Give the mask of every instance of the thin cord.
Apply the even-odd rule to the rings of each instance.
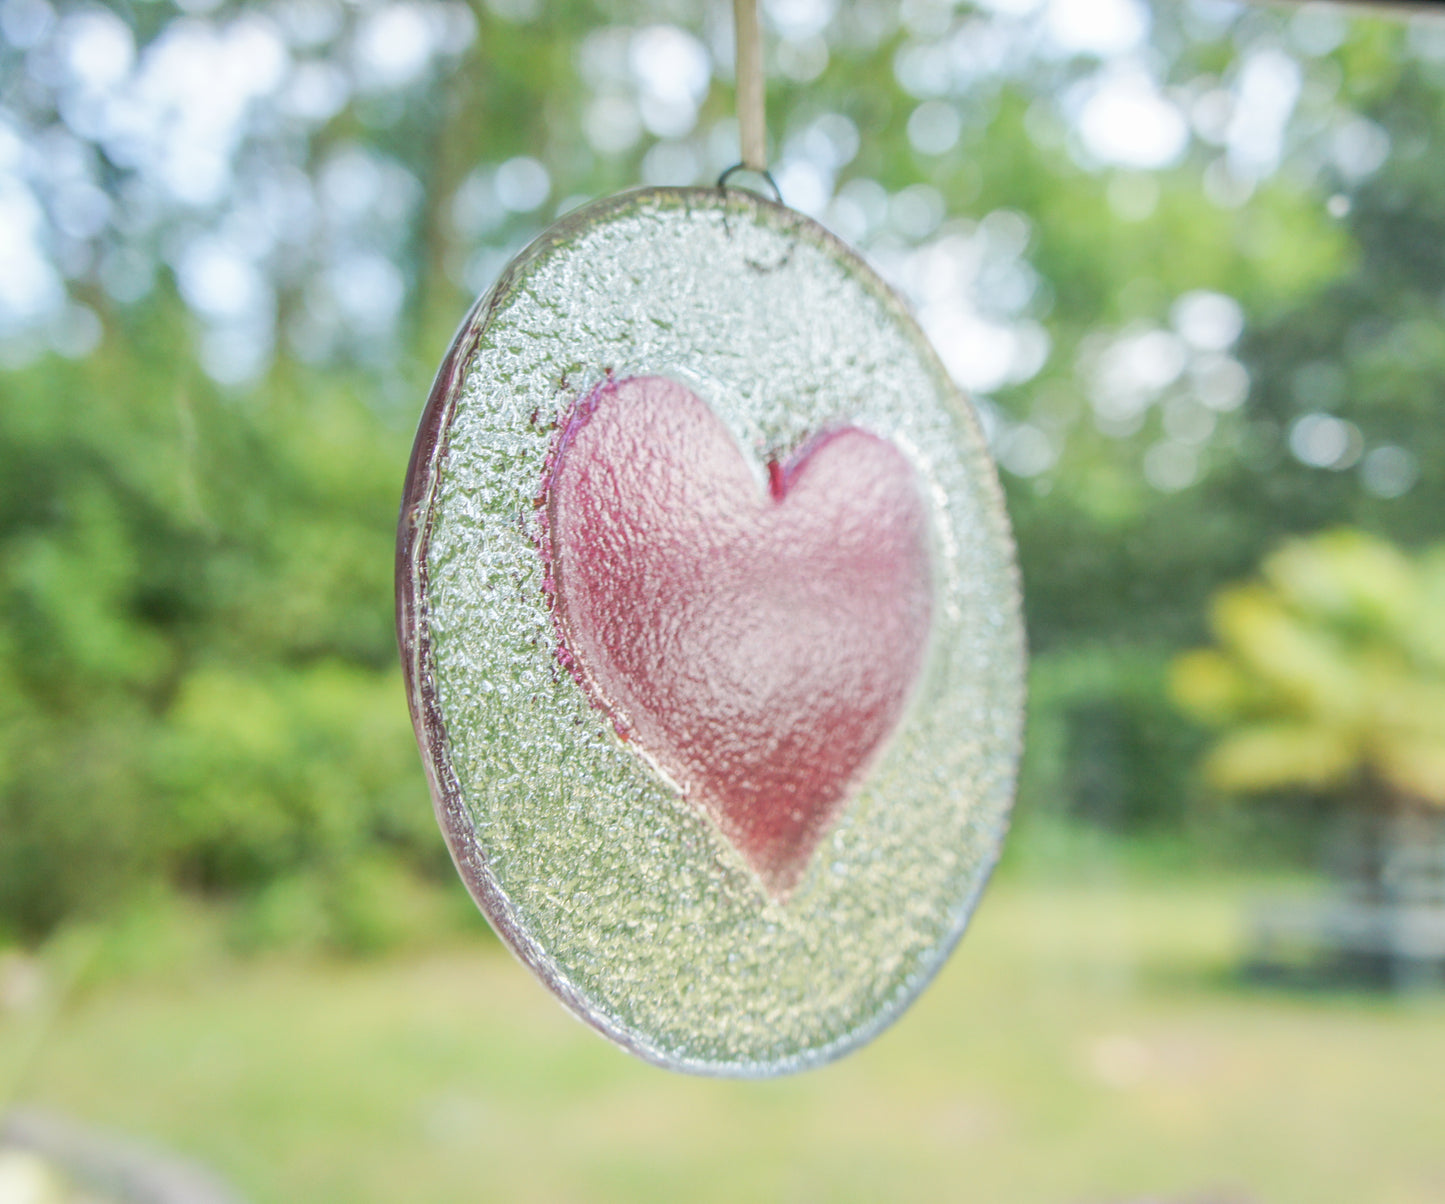
[[[736,34],[736,91],[742,166],[756,172],[766,172],[767,164],[764,78],[761,55],[761,42],[756,0],[733,0]]]

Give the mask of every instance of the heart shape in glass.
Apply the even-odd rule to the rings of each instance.
[[[668,377],[606,380],[578,403],[560,436],[547,472],[544,554],[561,640],[559,654],[617,730],[717,824],[775,898],[785,898],[799,881],[814,850],[903,714],[924,662],[933,606],[929,519],[915,471],[893,443],[852,426],[817,435],[784,464],[772,462],[764,489],[731,434],[695,392]]]

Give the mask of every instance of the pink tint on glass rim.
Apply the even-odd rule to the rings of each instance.
[[[715,823],[775,898],[786,898],[802,878],[811,856],[906,709],[924,662],[933,606],[929,518],[912,466],[891,442],[849,425],[819,433],[784,463],[770,461],[765,488],[727,428],[695,393],[672,378],[652,376],[605,381],[578,402],[558,437],[546,478],[544,554],[561,643],[558,655],[619,732]]]

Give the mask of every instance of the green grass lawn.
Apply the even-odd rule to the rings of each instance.
[[[571,1019],[490,939],[378,960],[192,957],[101,979],[64,1007],[36,1051],[37,1016],[0,1013],[0,1087],[18,1080],[21,1099],[154,1139],[209,1162],[259,1204],[492,1201],[974,1201],[983,1204],[1095,1204],[1136,1199],[1304,1204],[1421,1204],[1445,1201],[1445,1001],[1271,992],[1240,986],[1230,978],[1244,889],[1197,882],[1048,886],[1011,879],[995,885],[954,959],[913,1010],[873,1045],[831,1067],[774,1083],[717,1082],[666,1074],[619,1053]]]

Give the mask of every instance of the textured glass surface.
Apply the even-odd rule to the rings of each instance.
[[[656,189],[602,202],[558,224],[512,266],[458,337],[452,383],[444,371],[418,443],[409,562],[413,633],[420,649],[408,667],[442,820],[469,887],[514,949],[581,1016],[634,1051],[669,1066],[716,1073],[768,1075],[826,1060],[872,1036],[924,987],[958,937],[999,850],[1013,791],[1021,722],[1023,642],[1012,547],[995,476],[976,423],[899,303],[853,255],[813,223],[745,193]],[[909,463],[928,514],[932,591],[926,650],[902,718],[792,873],[768,883],[712,817],[618,731],[561,657],[548,568],[545,492],[559,437],[579,402],[610,379],[664,378],[702,401],[740,447],[760,499],[768,495],[770,462],[795,463],[812,438],[845,427],[897,450]]]

